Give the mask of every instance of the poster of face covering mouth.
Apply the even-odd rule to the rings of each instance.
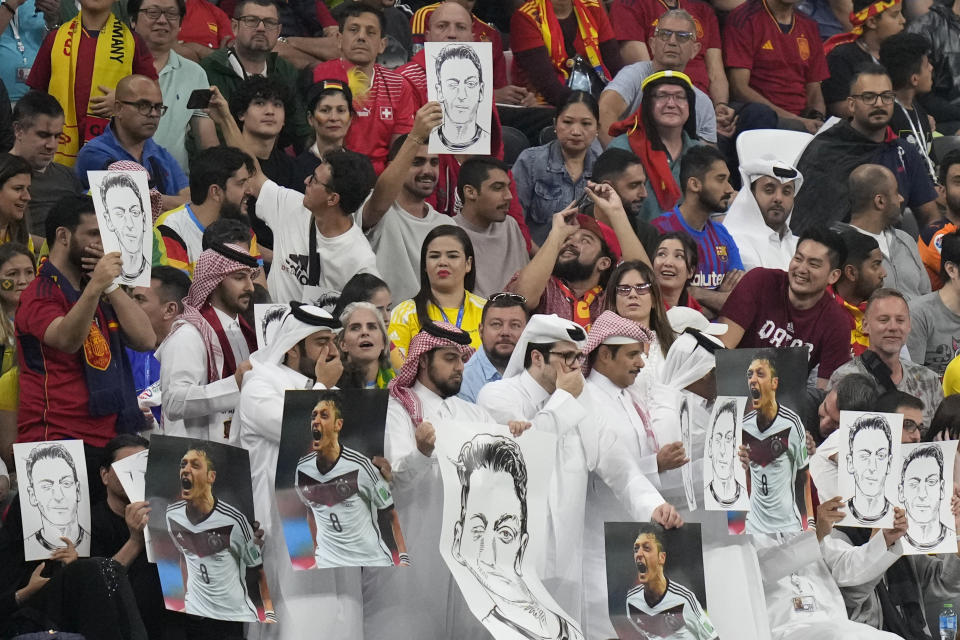
[[[258,348],[261,349],[268,345],[272,339],[275,332],[279,327],[282,319],[290,309],[289,305],[269,303],[271,304],[258,304],[254,305],[255,330]]]
[[[707,608],[700,524],[688,523],[679,528],[667,530],[655,523],[605,522],[604,526],[608,601],[610,620],[620,640],[674,639],[711,640],[719,637],[707,613]]]
[[[20,507],[23,530],[24,560],[47,560],[55,550],[66,548],[67,544],[62,538],[70,539],[80,557],[90,556],[91,522],[88,478],[82,440],[61,440],[12,444],[20,490]]]
[[[428,148],[430,154],[456,154],[491,155],[491,126],[493,102],[493,71],[492,44],[488,42],[426,42],[425,47],[425,64],[428,100],[439,102],[443,109],[443,123],[430,134]]]
[[[242,448],[198,439],[155,435],[151,439],[145,482],[145,493],[151,509],[149,521],[150,541],[160,580],[166,608],[208,618],[243,622],[276,621],[262,564],[261,545],[255,534],[251,471],[248,452]]]
[[[283,531],[294,569],[305,569],[358,566],[392,566],[409,564],[405,542],[389,484],[390,474],[382,456],[388,392],[384,390],[330,390],[286,391],[275,485],[278,509],[283,523]]]
[[[749,454],[747,481],[750,505],[742,528],[736,520],[731,520],[731,533],[760,533],[799,532],[808,527],[807,515],[813,512],[807,475],[808,461],[805,429],[798,411],[805,394],[807,379],[807,349],[799,347],[784,349],[747,349],[723,350],[717,353],[717,396],[737,396],[747,398],[741,420],[742,444]]]
[[[891,528],[894,520],[893,505],[898,501],[896,467],[901,459],[901,439],[903,414],[894,413],[840,411],[838,460],[838,492],[845,502],[845,517],[836,526],[875,528]],[[821,500],[826,500],[833,496],[821,496]]]
[[[551,638],[584,639],[579,625],[564,612],[544,588],[534,566],[534,559],[543,553],[546,542],[546,508],[556,442],[554,435],[530,430],[514,439],[506,426],[451,421],[437,429],[436,452],[444,487],[443,519],[440,542],[440,553],[455,579],[471,611],[496,640]]]
[[[127,497],[131,503],[145,501],[145,475],[150,451],[146,449],[129,456],[116,460],[111,466]],[[156,562],[153,556],[152,545],[150,541],[149,527],[144,530],[145,546],[148,562]]]
[[[115,282],[122,285],[150,287],[151,276],[152,244],[152,211],[149,194],[148,173],[141,171],[88,171],[88,180],[100,231],[104,253],[120,252],[123,263],[121,274]]]
[[[905,555],[957,552],[956,525],[951,509],[953,467],[958,445],[958,441],[939,441],[928,443],[906,443],[901,446],[902,459],[895,466],[896,479],[898,483],[897,505],[904,509],[908,525],[907,534],[901,538]]]
[[[742,418],[747,397],[719,396],[715,401],[706,436],[704,466],[703,490],[705,509],[723,511],[749,511],[750,504],[747,488],[746,471],[740,462],[738,455],[739,444],[742,440]]]

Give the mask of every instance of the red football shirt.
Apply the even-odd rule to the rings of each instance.
[[[84,142],[101,134],[108,121],[94,116],[87,117],[87,109],[90,97],[94,60],[96,54],[97,38],[83,28],[81,33],[74,86],[74,94],[79,130],[85,133]],[[48,91],[51,74],[54,40],[57,34],[55,30],[47,34],[35,58],[27,83],[32,88],[44,92]],[[145,75],[154,79],[158,79],[152,56],[145,43],[137,33],[133,33],[135,47],[131,73]],[[69,64],[69,60],[57,52],[56,56],[58,64]],[[102,95],[98,90],[95,95]]]
[[[737,348],[760,348],[764,347],[783,348],[806,346],[809,350],[808,371],[819,365],[818,377],[828,379],[833,371],[850,359],[850,330],[849,317],[830,295],[825,293],[811,309],[799,310],[793,307],[788,298],[788,273],[777,269],[755,268],[745,274],[723,305],[720,315],[740,325],[744,330],[744,335]]]
[[[638,41],[646,43],[652,38],[660,16],[669,9],[662,0],[615,0],[610,9],[610,20],[619,41]],[[701,49],[694,58],[689,61],[684,70],[698,88],[709,94],[709,78],[705,61],[705,54],[708,49],[721,49],[722,45],[718,21],[712,7],[708,4],[699,0],[680,0],[677,6],[693,16],[696,27],[696,36],[701,45]]]
[[[367,155],[373,164],[375,171],[379,175],[385,166],[390,144],[394,136],[403,135],[411,131],[416,110],[416,100],[411,84],[397,73],[376,63],[370,89],[362,104],[355,97],[354,102],[355,112],[345,140],[345,147],[353,151]],[[352,65],[344,60],[332,60],[317,65],[313,71],[313,82],[329,79],[339,79],[346,84],[347,80],[346,70]]]
[[[186,0],[186,14],[182,22],[178,37],[179,41],[195,43],[212,48],[219,48],[225,40],[231,40],[234,36],[229,18],[223,10],[207,0]]]
[[[82,349],[75,353],[68,353],[45,346],[41,339],[54,319],[67,315],[71,307],[59,288],[47,278],[37,278],[23,291],[15,321],[18,363],[20,368],[20,403],[18,415],[18,441],[25,442],[65,439],[81,439],[87,444],[102,448],[115,434],[116,414],[94,418],[89,415],[88,402],[88,390],[81,358]],[[122,353],[111,357],[123,357]]]
[[[744,68],[751,71],[749,86],[775,105],[798,116],[807,108],[805,84],[824,81],[829,74],[816,22],[798,12],[794,12],[793,23],[785,33],[768,9],[764,0],[749,0],[732,12],[727,19],[723,38],[725,65],[729,67]]]

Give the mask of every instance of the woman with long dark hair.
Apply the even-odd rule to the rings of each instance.
[[[349,304],[356,302],[369,302],[377,309],[385,325],[389,323],[392,309],[392,294],[386,282],[372,274],[364,272],[355,275],[345,284],[332,314],[334,318],[339,318]]]
[[[402,301],[392,312],[388,333],[393,346],[391,358],[395,369],[399,370],[405,360],[410,341],[427,322],[441,321],[456,325],[470,334],[473,347],[480,347],[479,325],[486,300],[472,293],[471,289],[475,286],[475,259],[472,243],[464,230],[454,225],[440,225],[428,233],[423,242],[420,261],[420,290],[413,299]]]
[[[31,199],[29,190],[32,178],[32,169],[26,161],[9,153],[1,153],[0,158],[0,245],[10,242],[20,243],[33,253],[34,247],[30,234],[26,208]]]
[[[696,243],[688,234],[681,232],[669,232],[660,237],[653,255],[653,270],[662,295],[665,308],[668,309],[674,306],[686,306],[702,312],[702,306],[688,293],[688,287],[696,274],[698,263],[698,249]]]
[[[337,80],[321,80],[310,87],[307,93],[307,119],[314,133],[314,143],[296,158],[296,178],[301,186],[306,178],[314,172],[321,162],[324,154],[344,149],[344,141],[354,113],[351,91],[347,83]]]

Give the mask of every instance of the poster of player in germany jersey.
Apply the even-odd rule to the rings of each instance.
[[[215,619],[248,622],[277,622],[262,565],[261,546],[253,509],[252,484],[248,452],[240,448],[204,440],[166,436],[152,436],[146,474],[146,496],[151,508],[149,523],[150,539],[167,609]]]
[[[741,421],[742,435],[741,449],[749,456],[748,490],[751,504],[743,527],[731,520],[731,532],[759,533],[798,532],[807,528],[807,514],[812,513],[809,482],[807,477],[808,457],[805,428],[798,411],[805,393],[807,381],[807,349],[801,347],[784,349],[747,349],[725,350],[717,354],[718,396],[746,396],[745,411]]]
[[[707,613],[700,524],[688,523],[679,528],[667,530],[655,523],[606,522],[604,526],[609,615],[620,640],[713,640],[719,637]]]
[[[355,389],[351,390],[307,390],[286,392],[275,487],[279,512],[283,522],[283,531],[294,568],[301,569],[359,566],[389,566],[410,564],[391,492],[389,463],[382,457],[387,401],[387,391]]]

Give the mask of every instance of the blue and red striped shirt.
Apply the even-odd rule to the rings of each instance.
[[[652,224],[663,234],[670,232],[683,232],[689,235],[698,245],[698,270],[691,285],[715,290],[719,286],[725,274],[730,271],[744,269],[738,249],[733,238],[723,225],[708,220],[702,231],[697,231],[687,224],[677,207],[652,220]]]

